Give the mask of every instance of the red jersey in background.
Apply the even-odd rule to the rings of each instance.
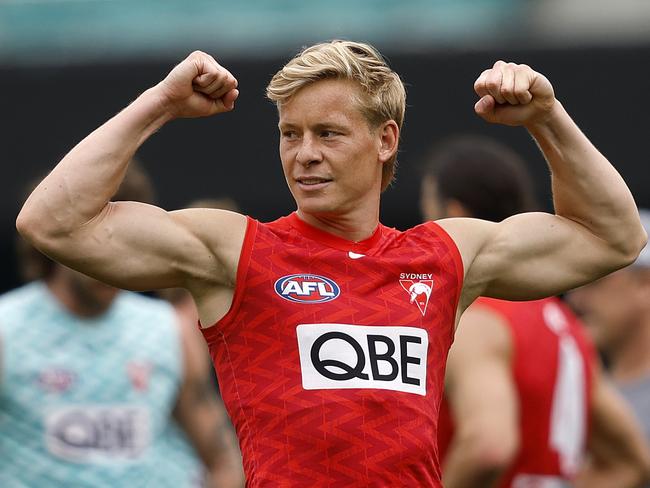
[[[504,476],[499,486],[517,488],[558,486],[558,482],[570,480],[576,473],[586,448],[589,420],[589,408],[594,370],[595,350],[575,315],[557,298],[525,302],[513,302],[480,297],[472,306],[488,308],[503,318],[512,337],[512,372],[519,399],[520,449],[511,467]],[[453,421],[448,403],[444,399],[440,417],[439,444],[442,463],[453,436]]]

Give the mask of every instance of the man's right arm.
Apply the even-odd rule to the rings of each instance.
[[[591,414],[592,418],[588,448],[590,458],[578,477],[575,486],[579,488],[606,488],[613,487],[630,488],[644,486],[650,481],[650,450],[642,434],[642,430],[629,407],[615,389],[608,382],[600,370],[597,370],[594,382],[594,391],[591,404]]]
[[[162,82],[146,91],[125,109],[81,141],[38,186],[27,200],[17,219],[17,227],[20,233],[40,250],[61,263],[116,286],[133,289],[147,289],[177,286],[187,287],[192,280],[222,283],[231,281],[233,264],[229,260],[238,253],[221,247],[241,243],[246,223],[244,216],[225,212],[214,211],[210,213],[210,223],[204,222],[201,212],[168,212],[153,206],[131,202],[110,203],[124,176],[129,162],[140,145],[166,122],[175,118],[207,116],[231,110],[238,95],[236,78],[205,53],[195,52],[174,68]]]

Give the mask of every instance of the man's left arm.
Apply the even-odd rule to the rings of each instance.
[[[535,139],[551,168],[555,214],[536,213],[520,214],[496,224],[468,219],[451,219],[440,222],[459,244],[466,267],[466,300],[470,302],[475,296],[484,295],[507,299],[530,299],[553,295],[597,278],[633,262],[648,239],[641,225],[636,205],[630,191],[617,171],[580,130],[557,99],[552,86],[546,77],[526,66],[499,61],[476,80],[475,90],[481,98],[474,107],[477,114],[489,122],[513,126],[524,126]]]
[[[511,369],[512,341],[509,330],[502,317],[487,308],[473,305],[463,314],[455,341],[450,351],[447,365],[445,394],[454,419],[455,431],[442,467],[444,486],[448,488],[485,488],[497,485],[498,481],[514,460],[519,448],[519,403]]]
[[[184,366],[184,377],[174,411],[175,418],[184,431],[206,468],[209,487],[230,488],[241,488],[244,484],[244,477],[240,455],[234,431],[213,382],[206,348],[197,328],[193,329],[184,324],[179,324],[182,339]]]

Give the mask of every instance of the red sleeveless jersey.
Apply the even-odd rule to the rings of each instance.
[[[512,375],[518,393],[519,407],[520,449],[512,465],[501,480],[500,487],[554,487],[573,478],[582,459],[586,445],[589,421],[589,409],[596,352],[575,315],[557,297],[527,302],[512,302],[481,297],[472,306],[488,308],[503,318],[509,329],[512,340]],[[444,399],[440,417],[439,446],[443,462],[453,435],[453,421],[448,403]]]
[[[453,336],[456,309],[462,283],[462,263],[456,245],[438,225],[429,222],[403,232],[380,225],[370,238],[357,244],[324,232],[302,222],[295,213],[266,225],[249,218],[240,260],[233,303],[227,315],[211,328],[203,329],[218,376],[222,397],[238,434],[249,487],[327,486],[332,487],[441,487],[436,435],[446,358]]]

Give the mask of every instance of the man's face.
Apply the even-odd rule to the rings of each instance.
[[[286,180],[300,210],[310,214],[331,214],[338,215],[363,207],[378,206],[380,190],[383,157],[380,153],[382,148],[381,128],[371,129],[358,107],[359,88],[353,82],[340,80],[324,80],[307,85],[279,108],[280,155]]]
[[[569,293],[567,297],[570,303],[582,317],[594,339],[597,346],[604,351],[613,351],[625,345],[631,337],[635,337],[635,329],[639,326],[641,316],[646,313],[648,300],[647,289],[637,275],[635,270],[623,269],[606,276],[595,282],[588,284]]]

